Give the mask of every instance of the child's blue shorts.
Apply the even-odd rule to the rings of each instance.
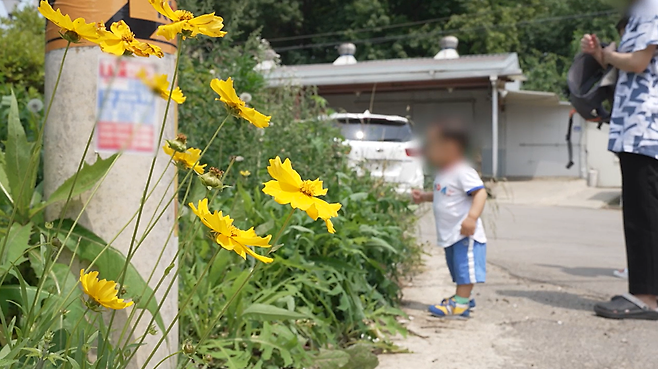
[[[480,243],[470,238],[465,238],[450,246],[445,249],[445,253],[447,262],[453,281],[458,285],[462,285],[480,283],[484,283],[486,278],[486,244]]]

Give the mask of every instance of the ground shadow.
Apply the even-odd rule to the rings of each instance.
[[[522,290],[498,290],[497,293],[501,296],[530,299],[531,300],[542,304],[559,308],[586,311],[592,311],[594,304],[601,301],[566,292],[555,291],[535,290],[526,291]]]
[[[616,269],[612,268],[588,267],[567,267],[558,265],[546,264],[536,264],[539,266],[558,269],[567,274],[575,276],[588,277],[600,277],[598,276],[614,277],[613,272]],[[620,269],[622,266],[620,263]]]
[[[430,303],[424,303],[412,300],[405,300],[403,299],[401,303],[401,307],[407,309],[415,310],[420,311],[427,311],[429,304]]]
[[[605,191],[599,192],[589,198],[589,200],[597,200],[602,201],[607,203],[611,203],[615,201],[615,200],[618,202],[621,195],[621,190],[613,190],[609,191]]]

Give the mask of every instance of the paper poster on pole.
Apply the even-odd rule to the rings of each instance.
[[[159,97],[154,94],[149,87],[144,84],[138,75],[143,70],[150,79],[155,75],[155,66],[149,63],[135,58],[118,58],[110,56],[102,56],[99,61],[97,96],[97,115],[99,120],[95,131],[95,147],[98,152],[114,153],[122,150],[127,153],[155,154],[157,146],[158,125],[162,122],[159,118]]]

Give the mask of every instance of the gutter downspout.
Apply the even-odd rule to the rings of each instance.
[[[498,76],[492,75],[490,79],[492,87],[492,176],[495,180],[498,176],[498,168],[499,160],[498,162],[499,151],[498,147],[499,133],[499,122],[498,95],[497,84],[498,80]]]

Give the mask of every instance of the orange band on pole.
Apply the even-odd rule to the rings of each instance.
[[[166,53],[175,54],[177,48],[175,40],[168,40],[161,36],[155,36],[158,26],[171,22],[155,10],[147,0],[50,0],[51,6],[55,9],[60,9],[63,14],[68,14],[72,20],[81,17],[89,23],[94,22],[104,22],[108,28],[113,22],[124,20],[131,29],[137,39],[157,45]],[[46,52],[57,49],[66,47],[67,42],[59,36],[59,27],[48,21],[46,28]],[[93,44],[84,40],[80,43],[70,45],[71,47],[82,46],[92,46]],[[169,0],[171,8],[176,10],[176,0]]]

